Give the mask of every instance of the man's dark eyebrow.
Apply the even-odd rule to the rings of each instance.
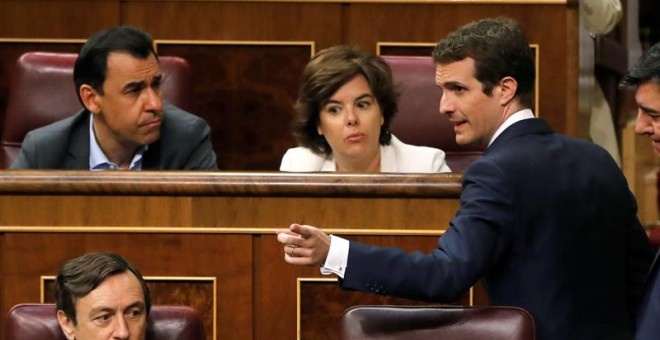
[[[145,305],[144,301],[142,301],[138,300],[130,304],[126,309],[139,308],[143,310],[146,309],[146,305]]]
[[[137,81],[133,82],[130,82],[126,84],[123,88],[124,92],[129,92],[142,89],[146,86],[146,82],[144,81]],[[152,84],[154,84],[158,85],[162,83],[163,77],[162,73],[155,74],[152,80]]]
[[[99,313],[101,312],[114,313],[117,311],[113,308],[109,307],[100,307],[91,310],[89,315],[94,315]],[[127,310],[134,308],[139,308],[143,310],[147,308],[146,307],[144,301],[137,300],[126,307],[126,311]]]
[[[115,309],[108,307],[99,307],[91,310],[89,313],[90,316],[93,316],[102,312],[111,313],[111,314],[115,312]]]
[[[450,89],[463,88],[467,87],[465,85],[459,82],[455,81],[451,81],[441,84],[441,86]]]
[[[130,92],[135,90],[139,90],[145,87],[146,85],[145,81],[137,81],[133,82],[130,82],[125,85],[124,86],[123,88],[124,92]]]
[[[641,105],[639,105],[639,108],[644,112],[649,115],[656,116],[660,116],[660,112],[657,110]]]

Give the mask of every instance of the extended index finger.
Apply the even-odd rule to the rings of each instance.
[[[318,229],[317,228],[313,226],[306,225],[292,224],[290,227],[290,231],[291,231],[300,235],[301,237],[306,239],[311,237],[314,235],[314,231]]]

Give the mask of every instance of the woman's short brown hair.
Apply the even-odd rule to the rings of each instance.
[[[352,46],[334,46],[321,51],[314,56],[303,71],[299,95],[295,105],[296,117],[293,123],[293,133],[300,145],[308,148],[317,153],[328,155],[332,154],[332,149],[323,136],[318,134],[317,128],[319,123],[320,110],[337,90],[357,75],[364,75],[380,107],[384,120],[380,133],[379,141],[381,145],[388,145],[391,139],[389,128],[391,120],[398,109],[397,104],[398,94],[393,86],[391,69],[383,59],[375,55],[363,52]]]

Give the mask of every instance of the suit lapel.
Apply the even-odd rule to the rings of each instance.
[[[73,125],[67,156],[64,162],[66,166],[63,168],[76,169],[89,169],[90,140],[89,127],[91,114],[88,111],[84,110],[79,113],[80,117],[77,117]]]
[[[142,166],[142,170],[154,170],[167,169],[167,166],[164,164],[160,164],[159,160],[159,156],[161,147],[161,137],[155,143],[149,144],[148,148],[143,155]],[[161,131],[162,134],[162,128]]]

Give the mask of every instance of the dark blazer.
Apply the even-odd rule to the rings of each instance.
[[[159,140],[149,145],[148,149],[143,156],[142,170],[218,170],[216,157],[212,148],[209,126],[203,119],[182,110],[168,103],[164,103],[164,116]],[[11,166],[12,169],[89,169],[89,160],[90,148],[89,131],[90,111],[83,110],[73,116],[34,130],[28,133],[25,138],[18,156]]]
[[[658,258],[660,257],[660,251],[656,256],[655,260],[647,277],[637,320],[637,330],[636,339],[641,340],[653,340],[660,339],[660,266]]]
[[[481,158],[468,168],[464,175],[460,208],[445,234],[439,238],[439,246],[429,254],[408,253],[392,248],[379,248],[351,242],[345,276],[340,282],[344,288],[439,302],[449,302],[461,296],[481,277],[490,304],[522,307],[530,311],[536,322],[539,340],[633,339],[634,311],[638,302],[643,281],[653,256],[648,239],[636,216],[636,202],[621,171],[605,150],[589,142],[554,134],[542,119],[528,119],[513,124],[498,137]]]

